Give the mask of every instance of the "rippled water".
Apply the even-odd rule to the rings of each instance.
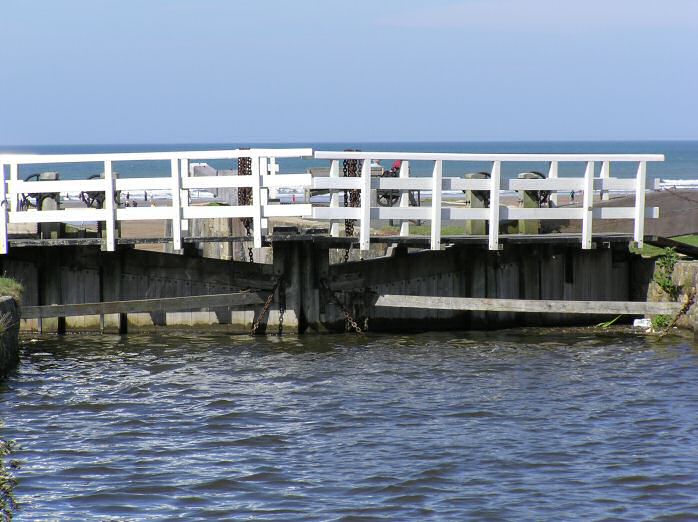
[[[80,335],[25,342],[21,366],[0,388],[0,417],[7,423],[1,436],[16,439],[22,446],[17,495],[22,505],[18,520],[55,519],[65,520],[234,519],[278,520],[535,519],[689,520],[698,517],[698,353],[691,339],[652,340],[627,334],[601,336],[584,330],[567,332],[519,330],[494,333],[460,333],[411,336],[336,336],[271,339],[174,333],[120,337]]]

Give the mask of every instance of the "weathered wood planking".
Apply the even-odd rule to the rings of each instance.
[[[386,295],[378,296],[374,306],[383,307],[481,311],[504,312],[559,313],[611,315],[632,315],[675,314],[682,308],[682,303],[666,302],[604,301],[531,300],[513,299],[447,297],[406,295]]]
[[[81,304],[69,304],[38,306],[23,306],[21,310],[22,319],[28,319],[62,317],[121,313],[154,312],[180,311],[205,308],[235,306],[257,305],[263,303],[266,296],[251,292],[235,293],[151,299],[87,303]]]

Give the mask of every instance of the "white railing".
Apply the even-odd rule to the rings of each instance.
[[[489,222],[488,245],[491,250],[499,250],[499,221],[504,220],[558,220],[569,219],[582,221],[582,249],[592,249],[592,219],[634,219],[634,239],[640,247],[643,242],[645,217],[658,217],[658,208],[645,209],[646,173],[646,162],[664,160],[664,155],[536,154],[483,154],[315,151],[314,158],[331,160],[330,178],[313,178],[313,188],[331,190],[330,208],[313,207],[313,218],[330,220],[355,219],[360,221],[360,247],[363,251],[369,247],[371,218],[401,220],[400,235],[409,235],[409,220],[427,220],[431,222],[431,249],[441,249],[441,220],[484,220]],[[504,207],[500,205],[500,190],[561,191],[582,191],[582,207],[542,208]],[[489,208],[456,208],[442,206],[442,194],[444,190],[489,191]],[[548,178],[502,180],[501,165],[505,162],[549,162]],[[465,179],[461,177],[443,177],[443,163],[448,161],[463,162],[491,162],[490,179]],[[594,207],[594,193],[598,192],[602,197],[611,190],[631,191],[635,194],[635,207]],[[401,191],[399,207],[370,207],[370,192],[371,188],[397,190]],[[398,178],[371,178],[371,162],[381,160],[402,160]],[[636,178],[628,179],[610,177],[611,162],[638,162]],[[361,190],[361,208],[340,207],[336,190]],[[362,160],[361,176],[353,178],[339,177],[339,162],[346,159]],[[583,177],[558,177],[559,164],[563,162],[582,162],[587,165]],[[411,178],[409,161],[430,161],[434,164],[431,178]],[[408,197],[409,190],[431,190],[431,207],[410,207]],[[601,162],[601,177],[594,178],[595,165]],[[337,236],[338,230],[335,226],[330,232]]]
[[[371,220],[400,220],[400,236],[408,236],[410,220],[430,221],[431,225],[431,249],[441,249],[441,220],[479,220],[489,222],[488,243],[490,250],[499,250],[499,222],[505,220],[582,220],[581,248],[592,248],[593,219],[632,219],[634,223],[634,240],[642,246],[645,217],[657,217],[657,208],[645,209],[646,163],[664,160],[663,155],[513,154],[477,154],[315,151],[299,147],[295,149],[242,149],[219,151],[45,155],[0,155],[0,203],[0,253],[7,253],[9,223],[104,222],[107,250],[116,249],[116,222],[134,220],[172,220],[173,246],[178,250],[182,245],[182,231],[187,230],[188,220],[204,218],[251,218],[253,222],[253,241],[256,248],[261,248],[267,217],[303,217],[329,221],[331,236],[339,236],[339,220],[353,219],[358,221],[360,248],[365,251],[370,245]],[[104,179],[23,182],[17,178],[20,164],[103,163]],[[104,208],[68,208],[60,210],[30,211],[20,209],[18,204],[21,194],[82,192],[104,192]],[[523,208],[500,206],[501,190],[520,191],[581,191],[582,207]],[[191,190],[251,187],[253,204],[244,206],[189,206]],[[252,176],[190,176],[189,162],[193,160],[233,160],[242,157],[252,158]],[[286,187],[329,190],[330,206],[303,204],[268,204],[268,189]],[[170,177],[116,178],[112,163],[123,161],[170,161]],[[121,208],[116,205],[114,196],[117,191],[137,191],[142,190],[163,190],[171,192],[171,206]],[[312,178],[310,174],[291,174],[275,175],[279,170],[275,158],[310,158],[331,161],[329,176]],[[550,166],[547,179],[502,179],[501,168],[504,162],[548,162]],[[463,190],[486,191],[489,195],[489,208],[460,208],[442,205],[442,192]],[[490,179],[469,179],[443,176],[443,163],[450,162],[491,162]],[[604,200],[611,189],[635,193],[634,207],[594,207],[596,193]],[[398,177],[371,177],[371,162],[378,160],[402,160]],[[399,207],[371,207],[371,190],[390,190],[399,192]],[[632,178],[614,178],[610,175],[612,162],[632,162],[638,164],[636,177]],[[587,167],[580,177],[558,177],[558,166],[564,162],[583,162]],[[348,159],[363,161],[359,177],[340,177],[340,162]],[[428,177],[410,177],[410,161],[433,161],[432,175]],[[362,193],[360,207],[344,207],[339,205],[339,194],[345,190],[358,190]],[[409,192],[415,190],[431,192],[431,205],[424,207],[409,206]],[[594,177],[596,162],[601,164],[600,177]],[[9,170],[8,180],[5,174],[6,164]]]
[[[105,222],[106,248],[112,252],[116,245],[116,225],[117,221],[142,220],[172,220],[172,244],[176,250],[182,249],[182,231],[188,229],[188,219],[207,218],[251,218],[253,223],[253,240],[255,248],[262,247],[262,231],[267,218],[285,216],[309,217],[312,212],[310,204],[278,205],[267,205],[268,189],[298,185],[309,186],[311,179],[309,174],[274,175],[279,171],[275,158],[298,158],[312,155],[312,149],[300,148],[296,149],[243,149],[216,151],[193,151],[138,153],[33,155],[0,155],[0,201],[2,205],[0,212],[0,254],[8,253],[8,223]],[[19,165],[69,163],[103,163],[103,179],[46,181],[22,181],[18,179]],[[28,211],[19,209],[19,199],[22,194],[83,192],[104,192],[104,208],[68,208],[60,210]],[[198,189],[239,188],[252,188],[252,204],[248,206],[189,206],[189,191]],[[189,177],[189,162],[193,160],[232,160],[248,156],[252,161],[252,176],[227,176]],[[123,161],[170,161],[170,177],[115,178],[112,163]],[[116,191],[165,190],[171,193],[171,206],[151,206],[119,208],[115,203]],[[5,165],[9,165],[9,179],[5,179]]]

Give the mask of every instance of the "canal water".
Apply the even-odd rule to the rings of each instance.
[[[530,329],[483,333],[258,338],[178,333],[119,336],[77,335],[24,341],[21,365],[0,387],[1,438],[15,438],[22,448],[14,457],[22,460],[15,493],[22,505],[17,520],[234,520],[406,520],[410,519],[623,520],[695,520],[698,516],[698,353],[692,339],[673,337],[659,341],[624,331]]]

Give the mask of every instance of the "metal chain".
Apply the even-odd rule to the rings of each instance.
[[[331,300],[340,310],[343,314],[345,318],[345,327],[347,332],[353,330],[357,333],[361,333],[363,332],[351,314],[341,302],[337,297],[335,293],[331,290],[326,280],[320,280],[321,285],[329,295]]]
[[[252,175],[252,157],[240,157],[238,160],[238,176],[248,175]],[[238,189],[238,204],[242,206],[248,206],[252,204],[252,187],[243,187]],[[252,235],[252,228],[253,220],[250,218],[243,218],[242,223],[245,228],[247,236]],[[254,257],[253,248],[249,246],[248,251],[249,262],[254,263]]]
[[[357,177],[361,171],[362,161],[354,159],[345,159],[343,162],[343,177]],[[345,190],[343,196],[344,207],[359,207],[360,205],[361,192],[358,190],[352,189],[354,190]],[[345,219],[345,234],[348,238],[354,236],[355,220],[351,219]],[[344,263],[349,261],[350,247],[347,247],[344,254]],[[354,150],[348,149],[346,151],[352,151]]]
[[[283,328],[284,316],[286,308],[284,301],[286,300],[280,297],[279,300],[279,307],[278,330],[278,335],[281,336],[283,332]]]
[[[253,323],[250,333],[250,335],[256,335],[260,323],[266,316],[273,300],[275,294],[279,286],[283,279],[283,277],[280,277],[275,284],[271,292],[267,298],[264,305],[262,310],[255,321]]]

